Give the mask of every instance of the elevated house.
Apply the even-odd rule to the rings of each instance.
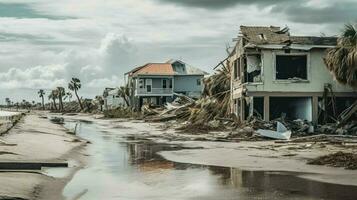
[[[173,100],[176,94],[183,94],[195,98],[199,98],[203,90],[203,85],[202,80],[207,73],[197,68],[191,66],[180,60],[170,60],[164,63],[149,63],[134,69],[126,73],[128,84],[131,94],[130,102],[132,106],[139,108],[145,103],[150,103],[156,105],[162,105]]]
[[[226,65],[231,68],[231,89],[232,99],[231,110],[243,121],[252,116],[260,117],[267,121],[282,117],[292,120],[299,119],[315,122],[332,118],[337,116],[344,109],[353,102],[357,95],[356,91],[349,87],[338,84],[326,68],[323,60],[326,49],[334,47],[338,38],[332,37],[291,36],[288,28],[273,27],[241,26],[239,35],[235,46],[228,58],[224,61]]]

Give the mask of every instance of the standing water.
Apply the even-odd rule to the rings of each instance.
[[[92,142],[88,147],[88,163],[86,167],[78,171],[64,189],[63,194],[67,199],[96,200],[142,200],[219,200],[272,199],[357,199],[357,187],[351,186],[346,186],[324,183],[304,179],[291,174],[272,172],[265,172],[243,171],[233,168],[206,166],[178,163],[167,161],[155,153],[160,151],[181,149],[179,146],[153,143],[149,141],[130,140],[117,132],[104,131],[99,124],[80,122],[76,134]],[[73,127],[75,122],[66,122],[66,127]],[[125,128],[116,130],[126,132]]]

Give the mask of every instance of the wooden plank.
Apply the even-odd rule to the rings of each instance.
[[[0,169],[13,170],[41,170],[42,167],[68,167],[68,163],[50,162],[16,162],[10,161],[12,162],[0,162]]]

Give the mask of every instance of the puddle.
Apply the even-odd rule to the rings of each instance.
[[[70,169],[68,168],[47,168],[43,167],[42,170],[42,174],[52,177],[57,178],[63,178],[67,177],[70,173]]]
[[[69,200],[75,199],[92,200],[102,199],[111,200],[117,199],[126,200],[136,200],[140,199],[147,200],[228,200],[263,199],[340,199],[348,200],[357,198],[357,187],[351,186],[346,186],[324,183],[300,178],[296,174],[276,172],[267,172],[245,171],[234,168],[206,166],[171,162],[164,159],[156,153],[161,151],[177,150],[183,148],[177,145],[159,144],[133,137],[122,137],[124,129],[118,129],[118,134],[114,131],[103,133],[101,127],[95,123],[80,122],[77,128],[78,135],[92,142],[88,147],[89,163],[84,169],[79,170],[65,188],[63,194]],[[67,127],[74,127],[75,122],[66,122]]]

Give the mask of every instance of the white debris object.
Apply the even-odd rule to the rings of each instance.
[[[278,122],[277,123],[277,131],[267,130],[263,129],[259,129],[258,128],[257,133],[262,136],[271,138],[275,139],[279,139],[288,140],[291,138],[291,131],[286,128],[282,123]]]

